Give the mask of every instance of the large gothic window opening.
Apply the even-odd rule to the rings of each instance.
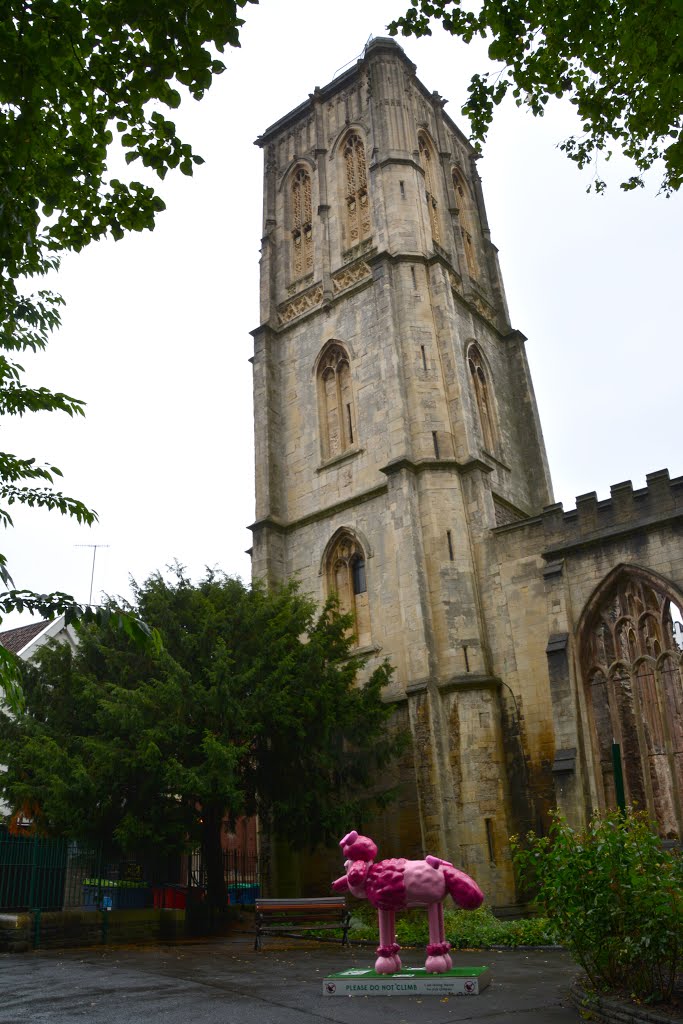
[[[317,371],[318,397],[322,454],[324,460],[331,459],[342,454],[357,444],[354,406],[349,359],[342,345],[332,344],[325,351],[319,363]]]
[[[468,369],[470,374],[472,390],[475,398],[484,449],[491,453],[495,451],[496,437],[494,413],[487,374],[481,354],[476,346],[471,345],[467,354]]]
[[[371,232],[370,212],[367,182],[367,173],[364,144],[360,136],[355,132],[347,136],[343,149],[343,155],[345,175],[345,223],[347,248],[351,248],[370,236]]]
[[[433,148],[425,134],[419,134],[419,148],[420,162],[424,172],[425,182],[425,190],[432,237],[433,241],[440,245],[441,239],[438,205],[435,188],[436,174],[436,161]]]
[[[309,274],[313,268],[312,202],[311,179],[309,172],[301,166],[295,172],[292,180],[291,201],[292,272],[295,280]]]
[[[459,171],[455,168],[452,175],[458,210],[458,215],[463,246],[468,273],[472,277],[478,277],[478,264],[476,252],[476,239],[475,218],[472,200],[468,187]]]
[[[658,824],[662,836],[670,838],[683,836],[683,701],[682,652],[675,639],[673,619],[681,620],[680,610],[656,580],[634,570],[621,572],[591,613],[582,632],[581,659],[588,714],[591,723],[593,750],[605,807],[616,807],[612,744],[619,743],[627,802],[647,811]]]
[[[352,613],[354,617],[354,632],[358,647],[368,646],[371,641],[370,623],[366,576],[366,558],[364,550],[358,538],[349,531],[344,530],[334,540],[326,559],[327,593],[337,593],[341,611],[345,613]]]

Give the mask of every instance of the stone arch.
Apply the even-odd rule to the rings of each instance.
[[[337,529],[328,540],[321,557],[319,565],[318,575],[322,576],[325,572],[327,561],[332,550],[337,542],[342,536],[347,535],[357,542],[364,552],[367,559],[371,559],[374,553],[366,534],[355,527],[344,526]]]
[[[330,348],[336,345],[345,350],[351,363],[355,362],[356,354],[353,343],[347,340],[343,341],[335,337],[328,337],[323,344],[316,356],[311,367],[311,375],[315,377],[321,364]]]
[[[681,593],[669,580],[639,566],[622,564],[614,568],[591,595],[581,616],[577,632],[579,658],[588,712],[593,763],[600,766],[598,785],[601,801],[605,807],[615,806],[613,770],[608,757],[612,746],[604,723],[609,722],[613,739],[620,747],[627,801],[648,811],[664,837],[680,837],[683,833],[683,681],[681,653],[674,641],[671,604],[681,606]],[[595,681],[607,680],[605,687],[596,689]]]
[[[278,192],[282,193],[287,187],[294,169],[301,166],[307,168],[312,177],[316,170],[316,163],[311,157],[305,156],[294,156],[289,162],[280,175],[277,187]]]
[[[497,435],[496,418],[493,394],[491,383],[492,377],[486,361],[478,345],[474,342],[470,342],[467,347],[466,354],[467,369],[470,381],[470,386],[476,405],[481,436],[484,449],[492,453],[497,450]]]
[[[425,192],[432,238],[437,245],[441,245],[442,241],[440,221],[437,180],[439,172],[439,164],[435,145],[426,131],[422,129],[418,134],[418,149],[420,164],[424,172]]]
[[[351,371],[351,362],[347,348],[338,340],[331,340],[322,348],[315,365],[315,371],[321,447],[321,454],[324,461],[334,458],[355,447],[358,443],[355,404]]]
[[[368,551],[359,532],[343,526],[335,532],[326,545],[321,562],[321,568],[325,583],[326,596],[337,594],[342,612],[354,614],[354,633],[357,645],[361,647],[369,646],[371,642],[370,620],[367,581],[367,567]]]
[[[338,158],[340,149],[349,133],[355,133],[359,134],[365,143],[368,139],[369,131],[368,123],[361,119],[359,120],[348,120],[338,132],[330,146],[328,159],[331,163]]]
[[[587,621],[593,617],[598,606],[603,603],[605,597],[617,584],[622,577],[628,577],[628,581],[640,581],[648,589],[648,593],[652,594],[657,590],[667,593],[670,600],[679,608],[683,608],[683,590],[670,580],[650,569],[634,563],[618,563],[595,588],[588,599],[580,616],[577,631],[577,637],[581,643]],[[638,599],[634,596],[631,601]]]

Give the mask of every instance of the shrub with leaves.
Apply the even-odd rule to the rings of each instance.
[[[445,909],[444,916],[446,935],[453,948],[489,948],[497,946],[542,945],[554,944],[556,940],[552,927],[546,918],[540,917],[521,919],[501,920],[495,917],[490,908],[482,907],[474,911],[453,910]],[[397,915],[397,940],[402,947],[426,945],[429,940],[427,914],[422,910],[411,910]],[[378,937],[377,912],[367,904],[359,904],[353,911],[351,936],[352,940],[374,942]]]
[[[645,814],[613,812],[602,817],[596,813],[585,830],[574,830],[558,813],[547,836],[540,838],[531,832],[523,843],[513,836],[513,857],[522,885],[533,887],[563,942],[580,965],[596,990],[626,990],[639,998],[657,1002],[671,998],[677,973],[683,964],[683,859],[678,851],[666,851]]]

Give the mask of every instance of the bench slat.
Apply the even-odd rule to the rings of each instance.
[[[289,935],[296,937],[296,931],[327,930],[342,930],[342,945],[348,944],[348,930],[350,923],[350,911],[346,908],[346,897],[321,897],[317,898],[272,899],[257,899],[255,903],[256,921],[255,949],[261,949],[261,936],[266,934]]]
[[[283,906],[320,908],[323,907],[345,907],[346,901],[344,897],[327,897],[318,899],[310,898],[270,899],[257,898],[255,902],[256,907],[263,910],[274,909]]]

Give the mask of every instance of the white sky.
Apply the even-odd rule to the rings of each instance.
[[[53,513],[19,511],[3,541],[16,585],[44,592],[59,589],[88,600],[93,551],[78,544],[110,545],[97,551],[94,593],[127,594],[129,573],[138,580],[178,558],[196,578],[207,564],[248,579],[253,496],[250,334],[258,322],[258,265],[261,229],[262,153],[252,143],[257,136],[360,54],[369,36],[385,35],[387,22],[404,11],[409,0],[346,0],[341,9],[315,0],[266,0],[246,9],[241,50],[226,53],[227,70],[200,104],[188,100],[178,113],[181,134],[207,161],[190,180],[172,173],[158,188],[168,205],[153,232],[95,245],[64,260],[56,285],[67,301],[62,328],[44,355],[22,359],[32,381],[86,400],[86,420],[46,413],[4,423],[4,450],[56,463],[65,473],[63,489],[99,511],[99,523],[89,530]],[[657,197],[658,174],[644,192],[624,193],[617,187],[629,168],[617,158],[600,168],[610,184],[606,197],[585,194],[591,174],[579,172],[556,148],[574,124],[571,107],[555,100],[542,121],[510,105],[499,111],[480,167],[493,241],[498,247],[513,325],[525,333],[557,498],[573,508],[575,495],[592,490],[608,498],[610,484],[627,479],[642,487],[646,473],[668,466],[672,476],[683,474],[678,425],[678,396],[681,376],[680,315],[674,300],[680,289],[682,199]],[[460,111],[470,74],[481,64],[483,50],[464,47],[436,27],[431,40],[400,40],[426,86],[448,98],[448,114],[468,132]]]

